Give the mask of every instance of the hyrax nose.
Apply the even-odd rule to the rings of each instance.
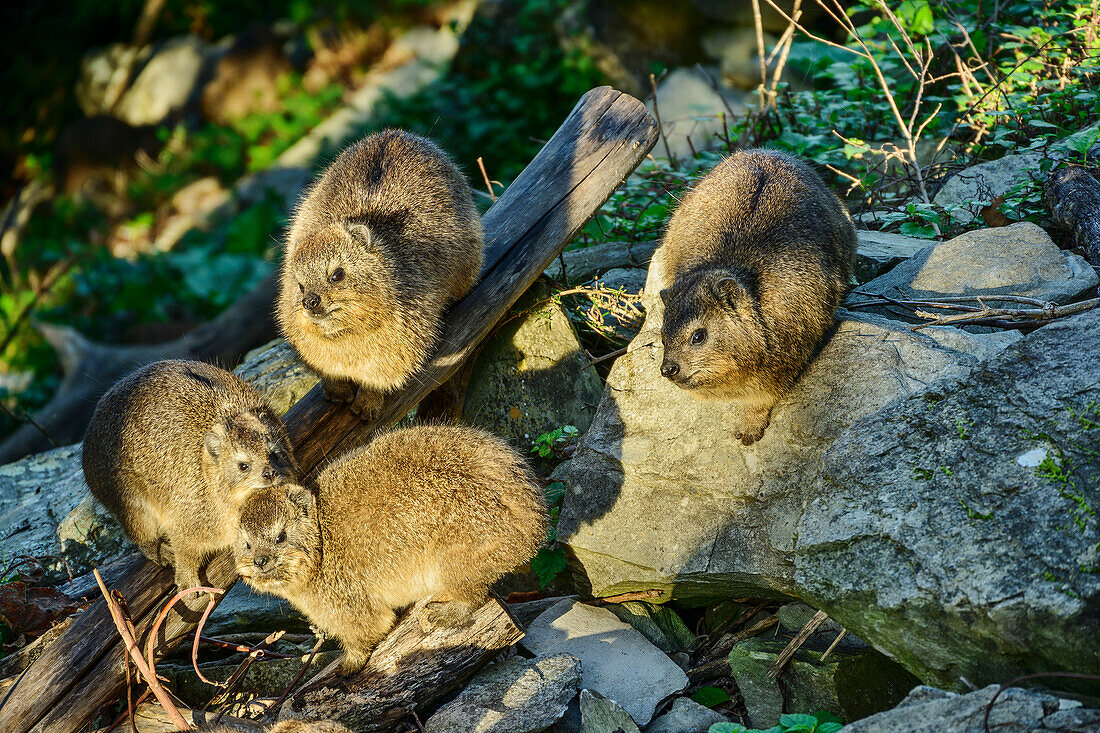
[[[311,311],[316,311],[320,307],[321,299],[317,293],[309,292],[302,298],[302,306]]]
[[[268,481],[272,481],[276,476],[276,472],[274,468],[269,466],[262,473],[262,478]]]
[[[665,377],[670,379],[676,376],[680,371],[680,366],[674,362],[668,361],[663,361],[661,368],[661,374]]]
[[[271,558],[267,555],[259,555],[254,558],[253,563],[257,568],[262,569],[266,567],[269,563]]]

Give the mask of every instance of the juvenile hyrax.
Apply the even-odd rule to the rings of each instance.
[[[735,153],[712,170],[684,199],[670,221],[664,241],[655,254],[651,270],[665,308],[662,335],[664,350],[661,374],[698,397],[737,399],[745,408],[736,434],[746,446],[762,437],[775,402],[789,392],[831,325],[851,277],[856,243],[853,225],[838,197],[827,190],[813,170],[795,158],[773,151],[756,150]]]
[[[283,334],[309,366],[322,375],[326,397],[351,403],[353,412],[367,417],[379,408],[383,394],[399,387],[426,361],[439,335],[441,316],[447,304],[467,294],[477,280],[482,262],[482,229],[469,186],[448,156],[429,140],[403,131],[389,130],[366,137],[343,152],[326,170],[298,207],[287,239],[277,316]]]
[[[345,651],[340,671],[347,675],[362,668],[376,643],[393,627],[396,611],[430,595],[429,620],[446,626],[459,623],[485,602],[489,585],[533,556],[546,538],[546,511],[542,494],[523,458],[502,441],[482,431],[464,427],[420,426],[381,435],[365,448],[346,455],[319,473],[317,496],[305,488],[288,486],[266,490],[251,497],[242,508],[236,554],[237,572],[255,589],[285,597],[325,633],[339,638]]]
[[[207,557],[217,551],[231,549],[236,539],[239,507],[250,493],[298,477],[285,427],[252,386],[230,373],[206,363],[179,360],[157,362],[139,369],[114,385],[99,401],[85,434],[82,461],[85,477],[92,492],[119,521],[125,531],[147,557],[162,564],[173,564],[179,589],[201,585],[199,575]]]

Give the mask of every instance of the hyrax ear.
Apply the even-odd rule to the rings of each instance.
[[[666,288],[659,291],[659,296],[663,304],[667,305],[670,294],[670,289]]]
[[[315,497],[311,491],[303,487],[293,487],[288,490],[287,495],[288,500],[299,509],[301,516],[307,518],[312,516],[315,509]]]
[[[738,303],[745,295],[745,291],[738,282],[733,277],[723,276],[717,279],[714,284],[713,289],[715,297],[725,306],[734,309],[737,307]]]
[[[225,437],[225,428],[221,423],[217,423],[204,437],[204,446],[207,453],[216,460],[219,457]]]
[[[344,227],[348,234],[354,241],[365,249],[370,249],[373,244],[373,238],[370,229],[365,224],[354,222],[347,222]]]

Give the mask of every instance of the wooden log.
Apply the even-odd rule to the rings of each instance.
[[[657,139],[657,124],[637,99],[603,86],[587,93],[548,143],[483,218],[486,237],[486,262],[481,283],[447,315],[439,352],[403,392],[391,395],[378,419],[363,424],[345,408],[325,401],[315,387],[285,417],[302,468],[313,472],[326,457],[364,440],[376,430],[394,424],[431,390],[448,379],[476,349],[481,340],[646,155]],[[7,733],[61,733],[81,731],[102,706],[117,698],[124,688],[123,649],[102,601],[92,605],[23,673],[0,708],[0,731]],[[125,596],[139,634],[147,629],[153,615],[171,595],[172,573],[135,556],[124,580],[116,586]],[[198,614],[173,614],[165,621],[157,649],[158,658],[172,649],[194,626]],[[229,564],[214,564],[203,581],[209,585],[228,588],[235,579]]]
[[[1058,225],[1070,231],[1072,245],[1083,249],[1086,258],[1092,265],[1100,267],[1100,183],[1082,167],[1070,166],[1055,171],[1049,178],[1044,187],[1044,200],[1050,209],[1054,220]]]
[[[329,678],[322,686],[312,683],[291,698],[284,707],[279,719],[337,720],[359,733],[383,733],[399,729],[401,721],[411,712],[429,709],[444,696],[459,686],[475,672],[521,638],[524,634],[504,606],[492,599],[474,613],[467,625],[454,628],[434,628],[425,618],[426,600],[418,602],[374,651],[366,667],[354,677],[344,680]]]

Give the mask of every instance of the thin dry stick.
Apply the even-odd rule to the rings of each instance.
[[[670,165],[674,165],[674,160],[670,150],[667,138],[659,112],[657,86],[655,74],[651,73],[649,76],[653,95],[653,107],[654,115],[657,121],[660,134],[666,153],[666,157]]]
[[[769,94],[770,102],[773,109],[778,115],[777,100],[779,83],[793,43],[795,24],[800,20],[802,13],[800,8],[801,0],[794,0],[792,11],[792,18],[793,22],[789,23],[768,60],[769,64],[777,51],[781,50],[778,60],[774,69]]]
[[[203,636],[200,639],[201,643],[219,647],[225,649],[248,654],[248,653],[257,652],[257,658],[285,659],[296,658],[297,655],[287,654],[266,650],[240,643],[229,642],[209,637]]]
[[[224,594],[224,590],[215,588],[199,586],[179,591],[161,610],[147,638],[146,651],[147,661],[150,669],[155,668],[154,653],[156,642],[162,624],[168,614],[178,601],[190,594],[206,592],[211,595],[211,599],[196,630],[197,634],[201,633],[204,624],[215,603],[214,594]],[[196,639],[193,648],[193,659],[196,673],[200,679],[207,684],[218,685],[206,679],[198,669],[197,660],[197,650],[198,644]]]
[[[179,712],[161,685],[153,670],[146,663],[134,638],[128,630],[121,611],[109,592],[97,568],[95,568],[93,574],[104,598],[113,621],[124,643],[125,648],[133,660],[135,665],[152,692],[164,709],[170,721],[181,731],[190,731],[191,727]]]
[[[650,590],[631,592],[609,597],[594,599],[591,603],[604,603],[617,604],[631,601],[635,601],[661,597],[665,592],[659,589],[648,589]]]
[[[319,649],[325,641],[325,635],[322,633],[318,633],[315,643],[310,652],[291,683],[287,686],[279,697],[268,709],[270,716],[276,716],[287,697],[291,694],[313,662]]]
[[[805,642],[829,616],[823,611],[817,611],[814,615],[780,653],[775,661],[767,671],[767,676],[771,679],[775,679],[783,668]]]
[[[497,199],[485,167],[482,156],[477,157],[477,163],[490,196],[494,203]]]
[[[841,631],[822,656],[820,660],[822,663],[828,657],[838,644],[844,637],[847,633],[847,629],[842,629]]]
[[[763,34],[762,18],[760,9],[759,0],[752,0],[753,15],[759,63],[760,68],[761,82],[758,88],[759,104],[762,113],[768,105],[767,85],[768,85],[766,57]]]
[[[1051,304],[1041,309],[1012,309],[990,308],[983,304],[980,311],[943,316],[938,316],[917,310],[914,315],[924,318],[933,319],[928,322],[911,326],[911,330],[916,331],[927,327],[955,323],[971,323],[982,321],[1008,319],[1014,321],[1030,321],[1046,323],[1057,319],[1091,310],[1100,304],[1100,299],[1093,299],[1064,306],[1055,306]]]
[[[212,706],[219,707],[218,714],[222,713],[220,708],[229,704],[230,697],[243,681],[245,674],[253,662],[258,658],[265,655],[264,647],[274,643],[285,636],[285,630],[277,630],[266,637],[253,649],[226,681],[224,688],[212,698],[205,706],[207,710]]]
[[[628,347],[622,347],[614,351],[592,360],[581,367],[581,371],[588,368],[609,360],[619,357],[627,352]]]

